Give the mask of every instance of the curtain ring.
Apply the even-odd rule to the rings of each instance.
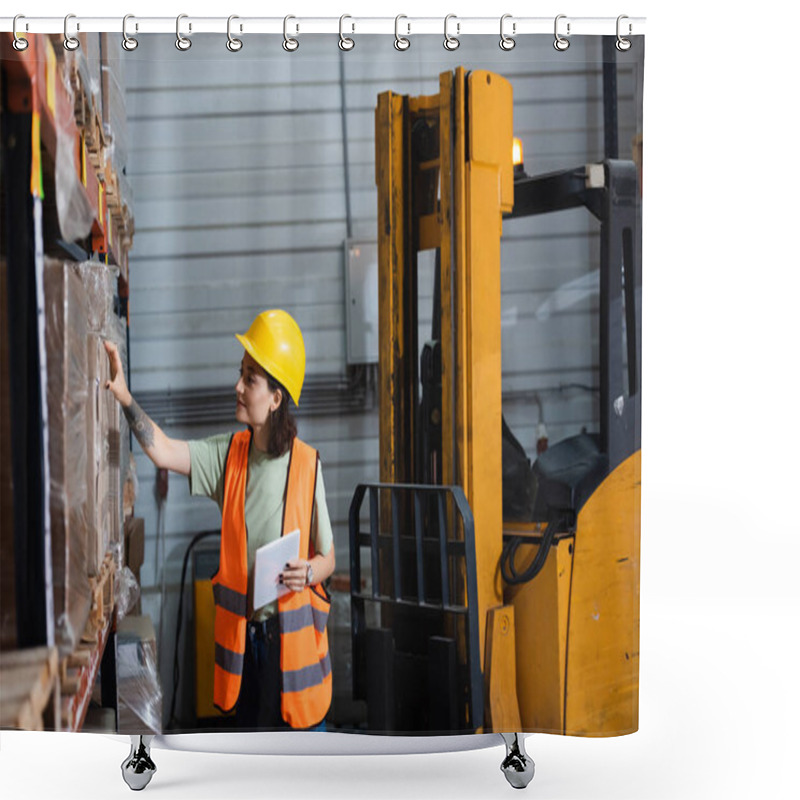
[[[448,23],[450,19],[457,18],[455,14],[449,14],[445,17],[444,24],[444,36],[443,47],[449,51],[454,51],[460,46],[460,42],[457,36],[453,37],[448,34]],[[456,34],[460,33],[460,23],[457,22],[456,27]]]
[[[65,16],[64,25],[64,48],[70,52],[77,50],[80,46],[80,42],[78,38],[70,36],[68,32],[68,24],[70,19],[76,18],[76,14],[69,14]]]
[[[514,38],[507,36],[504,32],[504,23],[506,19],[512,18],[512,14],[504,14],[500,20],[500,40],[499,45],[502,50],[509,51],[513,49],[516,43]],[[512,34],[516,34],[516,24],[512,22]]]
[[[122,34],[123,38],[121,44],[124,49],[129,52],[135,50],[138,46],[138,39],[127,36],[127,21],[135,16],[131,14],[124,15],[122,26]]]
[[[231,52],[237,52],[242,49],[243,45],[242,40],[232,36],[231,29],[231,22],[235,19],[239,19],[239,17],[235,15],[231,15],[228,19],[227,26],[227,38],[226,47]]]
[[[395,38],[394,47],[399,51],[406,51],[410,46],[410,39],[399,36],[399,19],[407,19],[407,16],[400,14],[395,19]],[[410,34],[410,24],[407,22],[408,33]]]
[[[339,37],[340,37],[338,45],[342,51],[348,51],[353,49],[355,44],[354,39],[344,36],[343,29],[343,23],[345,19],[352,19],[351,15],[345,14],[340,17],[339,24]],[[355,26],[353,22],[352,26],[352,30],[355,31]]]
[[[569,48],[570,43],[568,39],[561,36],[558,31],[558,24],[560,19],[567,19],[566,15],[562,14],[556,15],[554,26],[555,39],[554,44],[555,49],[562,52]],[[567,36],[570,36],[570,24],[568,21],[567,26]]]
[[[627,15],[620,15],[617,19],[617,25],[616,29],[617,33],[617,40],[615,45],[618,51],[624,52],[630,49],[632,44],[630,40],[621,36],[620,29],[620,24],[623,19],[629,19]],[[628,35],[630,35],[632,28],[631,24],[628,22]]]
[[[180,29],[180,23],[183,18],[188,18],[188,14],[179,14],[176,20],[176,38],[175,47],[181,51],[185,51],[189,49],[192,43],[191,40],[182,35]],[[190,26],[190,32],[191,30],[191,24]]]
[[[283,48],[288,52],[292,52],[298,49],[299,45],[299,40],[288,36],[287,27],[288,20],[297,19],[291,15],[287,15],[284,19],[284,23],[283,30],[284,40],[282,44]],[[296,29],[299,30],[299,25]]]
[[[13,36],[13,45],[14,49],[20,52],[26,50],[29,44],[28,40],[23,37],[19,37],[17,33],[17,24],[18,20],[27,18],[23,15],[15,15],[13,22],[12,30]],[[27,22],[26,24],[26,31],[27,29]]]

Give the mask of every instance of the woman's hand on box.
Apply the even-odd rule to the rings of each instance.
[[[111,391],[119,402],[124,406],[130,405],[132,398],[127,386],[120,356],[116,345],[108,341],[104,341],[104,346],[109,359],[110,372],[111,380],[106,382],[105,388]]]

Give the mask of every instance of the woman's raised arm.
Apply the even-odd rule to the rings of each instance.
[[[157,467],[174,471],[184,475],[189,475],[191,464],[189,447],[186,441],[169,438],[142,410],[133,398],[126,383],[119,354],[117,348],[113,343],[106,341],[104,345],[109,359],[111,380],[106,383],[106,388],[112,392],[120,404],[130,427],[144,451]]]

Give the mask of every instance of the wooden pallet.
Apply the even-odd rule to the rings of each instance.
[[[108,638],[113,625],[112,616],[115,604],[116,561],[108,551],[96,576],[89,578],[92,597],[91,610],[80,642],[73,652],[61,660],[58,666],[61,694],[60,709],[61,729],[67,731],[79,731],[82,726]]]
[[[72,90],[74,98],[74,116],[79,130],[82,134],[88,151],[96,156],[102,151],[105,145],[105,135],[101,117],[97,110],[90,92],[85,87],[78,65],[78,61],[73,61],[69,74],[69,84]]]
[[[61,692],[60,707],[61,731],[80,731],[84,721],[112,625],[110,614],[104,627],[97,631],[95,639],[90,642],[81,642],[72,653],[61,660],[59,667]]]
[[[44,713],[55,693],[55,708],[58,708],[58,648],[38,647],[0,653],[0,727],[8,727],[39,731],[44,731]]]
[[[114,606],[115,598],[116,564],[110,552],[105,557],[97,575],[89,579],[92,598],[91,610],[82,637],[82,642],[96,642],[98,632],[106,627]]]

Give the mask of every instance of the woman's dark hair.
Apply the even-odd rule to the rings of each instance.
[[[297,434],[297,426],[290,409],[290,396],[285,387],[276,380],[269,373],[265,372],[269,388],[274,393],[280,390],[281,400],[279,407],[270,415],[269,435],[267,446],[267,454],[272,457],[276,457],[282,455],[290,449]]]

